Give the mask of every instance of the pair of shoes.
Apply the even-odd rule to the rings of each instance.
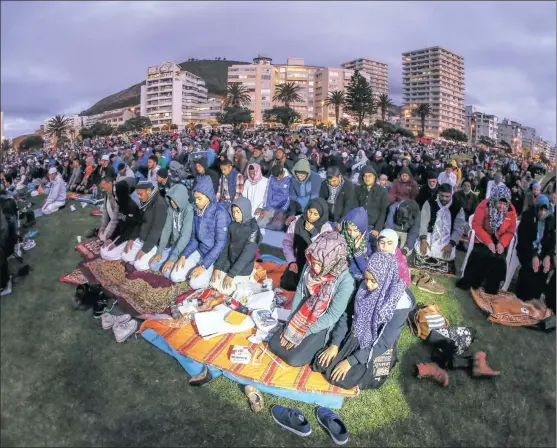
[[[36,243],[35,240],[31,239],[27,239],[22,243],[21,248],[24,251],[28,251],[36,247]]]
[[[101,324],[104,329],[108,329],[112,328],[117,343],[123,342],[136,332],[138,324],[136,320],[131,319],[131,316],[127,314],[120,316],[113,316],[107,313],[104,313],[101,318]]]
[[[262,394],[255,386],[249,385],[244,388],[244,393],[248,398],[251,410],[255,413],[262,411],[264,407],[264,399]]]
[[[205,367],[202,373],[198,375],[191,378],[189,382],[191,386],[199,387],[204,385],[210,382],[213,378],[208,367]]]
[[[131,315],[127,314],[116,316],[117,315],[112,315],[106,312],[101,315],[101,325],[104,330],[108,330],[112,328],[118,324],[122,324],[126,323],[131,320]]]
[[[7,284],[0,292],[0,296],[7,296],[11,294],[12,292],[12,277],[10,277]]]
[[[441,368],[438,364],[434,363],[420,363],[416,365],[417,369],[417,378],[422,379],[427,378],[431,378],[444,387],[448,386],[449,382],[449,379],[447,371]]]
[[[299,436],[306,437],[312,433],[312,429],[307,419],[299,409],[291,409],[276,404],[271,410],[271,415],[277,424]],[[338,445],[343,445],[347,443],[349,433],[347,427],[339,416],[327,408],[321,407],[317,407],[315,411],[318,422],[329,434],[334,442]]]
[[[441,295],[445,293],[446,289],[439,284],[430,276],[426,274],[418,279],[416,283],[418,289],[432,294]]]

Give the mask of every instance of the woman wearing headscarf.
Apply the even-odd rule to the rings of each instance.
[[[347,254],[349,265],[349,271],[358,284],[362,280],[369,261],[369,258],[375,249],[370,241],[368,227],[368,215],[366,211],[363,207],[357,207],[349,212],[343,220],[341,228],[341,232],[347,243]]]
[[[398,245],[399,239],[397,232],[391,229],[385,229],[380,232],[378,239],[378,250],[383,253],[387,253],[395,255],[400,277],[404,282],[407,288],[409,288],[411,283],[411,276],[406,259]]]
[[[555,221],[549,199],[544,195],[539,195],[536,204],[522,214],[521,220],[517,230],[517,254],[521,265],[516,290],[517,297],[522,300],[539,299],[545,288],[550,270],[555,269],[554,264],[556,241]]]
[[[255,163],[251,163],[247,166],[246,175],[246,179],[242,195],[250,201],[252,210],[252,215],[256,217],[262,210],[264,206],[265,196],[268,184],[268,178],[263,177],[260,164]]]
[[[487,294],[497,294],[501,283],[506,278],[506,252],[516,230],[516,212],[514,207],[511,203],[511,191],[503,184],[492,188],[490,198],[482,201],[476,210],[472,224],[475,235],[475,244],[466,266],[463,277],[457,281],[457,287],[464,289],[476,289],[482,286]]]
[[[355,296],[353,317],[347,313],[339,320],[332,333],[330,345],[314,357],[313,370],[323,373],[326,379],[333,385],[348,389],[357,385],[362,389],[378,388],[382,383],[375,379],[377,375],[373,361],[388,350],[393,349],[390,365],[392,366],[396,357],[396,345],[409,312],[414,306],[413,299],[405,291],[405,284],[400,278],[394,254],[377,252],[371,256],[361,284]]]
[[[348,270],[346,255],[346,243],[339,233],[330,231],[318,235],[314,242],[309,245],[306,252],[307,264],[302,273],[293,301],[291,317],[283,329],[276,331],[269,343],[269,349],[289,365],[295,367],[306,365],[312,362],[316,353],[328,344],[331,333],[337,322],[344,313],[354,290],[354,281]]]
[[[100,255],[103,259],[113,261],[120,260],[125,249],[128,243],[134,241],[139,235],[139,231],[142,221],[140,208],[132,199],[130,195],[132,190],[127,180],[123,180],[113,185],[113,192],[118,210],[118,221],[116,230],[112,236],[112,240],[107,240],[100,250]]]
[[[294,291],[298,284],[306,263],[305,251],[315,238],[319,234],[333,230],[331,226],[328,222],[328,205],[322,198],[317,198],[310,201],[303,215],[297,216],[289,225],[283,243],[283,249],[286,261],[288,262],[288,267],[282,275],[280,284],[281,288],[290,291]]]
[[[369,164],[369,160],[366,156],[364,150],[359,150],[357,153],[354,164],[352,166],[352,181],[355,185],[359,182],[363,167]]]

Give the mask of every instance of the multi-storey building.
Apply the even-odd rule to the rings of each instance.
[[[556,147],[555,145],[551,146],[552,145],[547,145],[547,147],[545,153],[547,157],[550,161],[555,163],[556,161]]]
[[[522,140],[522,148],[530,152],[534,152],[536,141],[536,129],[532,127],[526,126],[521,126]]]
[[[505,118],[499,122],[498,128],[498,132],[499,142],[503,141],[510,145],[513,152],[518,154],[522,149],[522,125],[514,121]]]
[[[340,68],[323,68],[317,70],[315,75],[314,96],[314,105],[315,119],[324,122],[328,122],[335,123],[335,105],[326,106],[326,101],[331,92],[338,91],[346,92],[346,88],[354,71]],[[339,119],[345,116],[342,106],[340,108]]]
[[[86,122],[85,118],[87,118],[87,117],[76,115],[64,115],[64,117],[67,121],[69,128],[70,129],[74,129],[78,132],[81,127],[86,126]],[[53,117],[46,119],[43,124],[46,130],[48,127],[48,123],[55,117]]]
[[[207,89],[203,79],[189,72],[182,70],[178,64],[171,62],[167,62],[160,65],[148,67],[146,85],[141,87],[140,115],[150,118],[154,129],[160,129],[164,126],[175,124],[181,128],[189,123],[198,121],[199,117],[197,109],[200,105],[207,103]]]
[[[4,116],[3,112],[0,112],[0,142],[5,139],[4,128]]]
[[[491,139],[496,143],[498,142],[498,117],[478,111],[474,106],[466,106],[465,111],[465,132],[468,138],[468,144],[473,145],[477,145],[481,137],[485,137]]]
[[[341,66],[346,69],[353,70],[351,71],[357,70],[369,80],[375,97],[383,94],[388,94],[388,65],[385,63],[365,58],[362,58],[343,63]]]
[[[259,56],[254,59],[252,64],[241,64],[233,65],[228,68],[228,84],[238,83],[244,86],[248,90],[251,100],[248,107],[252,112],[252,118],[255,124],[259,124],[263,122],[263,112],[268,109],[272,109],[272,98],[275,92],[275,86],[279,69],[272,65],[272,59],[265,56]]]
[[[290,83],[294,83],[300,86],[298,93],[301,97],[301,101],[290,104],[290,107],[300,114],[302,120],[315,118],[315,108],[314,104],[315,90],[315,76],[320,67],[312,66],[306,66],[303,58],[287,58],[287,65],[276,65],[278,71],[277,84]],[[276,102],[275,105],[283,105]]]
[[[207,102],[196,107],[199,121],[204,122],[216,122],[217,116],[222,110],[222,102],[215,98],[209,98]]]
[[[420,104],[429,104],[431,113],[425,120],[425,135],[431,137],[438,137],[445,129],[452,128],[465,131],[464,102],[465,85],[464,80],[464,58],[446,49],[437,46],[408,52],[402,54],[404,117],[404,125],[416,133],[421,129],[420,118],[413,114],[414,109]]]
[[[108,124],[114,127],[120,126],[130,119],[138,116],[139,112],[139,105],[132,107],[115,109],[103,112],[103,113],[87,116],[83,116],[83,126],[89,127],[93,126],[97,122]]]

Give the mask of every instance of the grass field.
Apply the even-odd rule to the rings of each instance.
[[[91,312],[73,311],[69,302],[75,287],[57,281],[60,276],[74,269],[80,258],[74,250],[77,235],[82,235],[100,219],[89,216],[90,207],[71,213],[68,207],[54,215],[37,219],[37,246],[26,255],[34,271],[15,285],[14,294],[1,300],[1,446],[211,446],[216,445],[239,446],[330,446],[334,445],[316,422],[312,406],[266,395],[266,410],[259,414],[252,414],[240,387],[223,376],[200,390],[188,385],[188,376],[175,360],[141,338],[117,344],[112,333],[103,331]],[[472,326],[478,331],[472,349],[487,351],[490,366],[503,372],[499,378],[488,380],[472,379],[466,371],[450,371],[450,384],[445,390],[433,382],[414,379],[415,362],[429,361],[430,351],[427,345],[404,330],[400,345],[400,362],[388,382],[378,391],[365,391],[356,398],[346,401],[340,413],[351,431],[350,446],[555,446],[555,389],[556,381],[555,334],[547,334],[531,329],[499,326],[489,323],[468,294],[453,288],[454,280],[443,280],[450,292],[435,299],[452,324]],[[276,403],[303,409],[315,432],[308,438],[300,438],[277,426],[270,417],[269,408]],[[418,301],[433,301],[424,294],[417,292]]]

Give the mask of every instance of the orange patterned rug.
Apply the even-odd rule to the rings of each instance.
[[[360,392],[357,387],[347,390],[332,385],[326,381],[323,375],[312,371],[309,366],[299,367],[290,367],[273,354],[266,350],[269,355],[262,355],[256,344],[250,343],[247,338],[254,332],[229,334],[207,340],[202,339],[196,332],[193,325],[189,323],[180,328],[170,327],[176,321],[148,320],[142,324],[140,331],[151,329],[164,338],[169,345],[183,355],[202,363],[209,364],[217,368],[228,372],[234,376],[270,386],[305,392],[313,392],[325,394],[339,395],[345,397],[355,397]],[[230,351],[233,345],[248,346],[251,353],[255,355],[259,364],[240,364],[232,363],[229,359]],[[273,362],[270,356],[277,362]]]
[[[75,250],[76,250],[87,260],[92,260],[100,256],[100,250],[103,244],[101,240],[97,238],[93,238],[78,244],[75,246]]]

